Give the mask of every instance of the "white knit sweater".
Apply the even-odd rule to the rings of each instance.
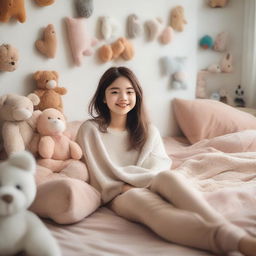
[[[90,184],[98,190],[101,194],[103,203],[107,203],[116,196],[121,193],[123,184],[127,183],[136,187],[144,187],[148,186],[152,178],[158,173],[165,170],[170,169],[172,161],[171,160],[166,153],[158,130],[151,124],[149,128],[149,136],[144,146],[141,151],[132,150],[128,151],[127,149],[129,144],[128,141],[129,139],[127,131],[119,131],[111,129],[108,129],[107,133],[100,132],[97,123],[93,121],[87,120],[81,126],[78,132],[77,140],[83,151],[84,156],[88,169],[90,177]]]

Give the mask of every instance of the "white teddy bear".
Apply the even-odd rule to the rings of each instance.
[[[29,255],[44,256],[59,256],[61,255],[59,247],[50,232],[35,214],[27,210],[35,198],[36,192],[36,186],[34,178],[34,174],[36,169],[36,165],[35,160],[31,154],[25,151],[11,154],[8,160],[1,163],[0,166],[0,232],[1,236],[0,243],[0,255],[13,255],[22,251]]]

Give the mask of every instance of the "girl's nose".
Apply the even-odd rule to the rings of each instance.
[[[121,93],[120,98],[122,100],[127,100],[127,94],[125,93]]]

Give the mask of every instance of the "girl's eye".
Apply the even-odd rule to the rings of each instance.
[[[131,91],[126,92],[129,94],[133,94],[135,92]]]
[[[19,190],[22,190],[22,187],[19,185],[14,186]]]
[[[112,91],[111,94],[117,94],[117,91]]]
[[[49,121],[51,118],[52,117],[48,117]]]
[[[56,119],[60,120],[62,118],[59,117]]]

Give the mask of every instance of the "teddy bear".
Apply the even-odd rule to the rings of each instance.
[[[13,94],[7,94],[0,97],[0,118],[3,122],[2,133],[3,141],[5,152],[9,155],[14,152],[22,151],[28,148],[31,141],[33,137],[35,130],[36,120],[40,112],[41,111],[34,111],[34,106],[40,102],[39,98],[36,94],[31,93],[27,97]]]
[[[36,193],[36,186],[34,176],[36,169],[36,164],[35,160],[31,154],[25,151],[12,154],[8,159],[0,164],[0,178],[1,182],[0,191],[0,232],[1,236],[0,243],[0,255],[15,255],[22,251],[29,255],[46,256],[60,256],[61,254],[58,244],[48,229],[36,215],[27,209],[31,204],[35,197]]]
[[[26,18],[26,13],[25,9],[24,0],[3,0],[1,1],[0,2],[0,21],[4,22],[8,22],[10,18],[14,17],[14,18],[18,19],[21,23],[25,22]]]
[[[35,1],[39,6],[43,7],[44,6],[48,6],[54,3],[56,1],[54,0],[35,0]]]
[[[37,40],[35,43],[36,47],[41,53],[49,58],[54,58],[56,53],[57,45],[57,43],[56,32],[53,24],[49,24],[44,30],[43,39],[41,40]]]
[[[90,36],[86,27],[87,23],[86,25],[87,19],[85,18],[74,18],[68,17],[65,19],[66,23],[68,34],[70,46],[74,62],[75,65],[80,66],[82,65],[83,57],[86,56],[91,56],[93,53],[93,46],[97,45],[98,40],[94,37]]]
[[[0,71],[6,71],[11,72],[15,70],[16,70],[19,57],[19,54],[17,49],[11,45],[9,44],[2,44],[0,47]]]
[[[31,143],[31,149],[36,147],[39,155],[37,162],[37,171],[36,178],[38,189],[36,198],[30,209],[42,217],[50,218],[60,224],[70,224],[79,221],[90,214],[98,208],[100,204],[100,193],[87,183],[88,179],[88,172],[85,164],[79,160],[82,156],[82,152],[80,146],[74,141],[70,139],[78,128],[69,129],[69,132],[65,133],[66,125],[66,121],[62,113],[55,109],[45,109],[37,119],[37,127],[38,135],[35,135]]]
[[[124,58],[123,59],[128,61],[134,57],[134,48],[131,42],[126,39],[125,37],[121,37],[110,45],[104,45],[100,47],[98,51],[99,57],[102,62],[106,62],[112,60],[114,60],[120,57]]]
[[[40,99],[40,102],[35,109],[43,111],[45,109],[49,108],[53,108],[57,109],[62,112],[63,112],[63,105],[61,97],[61,95],[65,95],[67,92],[66,88],[62,87],[58,87],[58,80],[59,76],[58,72],[54,71],[36,71],[33,76],[36,81],[37,85],[37,89],[33,93],[37,94]]]
[[[224,7],[226,6],[229,0],[209,0],[208,5],[209,3],[209,6],[213,8]]]
[[[170,23],[171,27],[175,30],[181,32],[184,30],[184,24],[187,24],[187,22],[184,16],[184,8],[181,6],[177,6],[171,10],[171,14]]]

